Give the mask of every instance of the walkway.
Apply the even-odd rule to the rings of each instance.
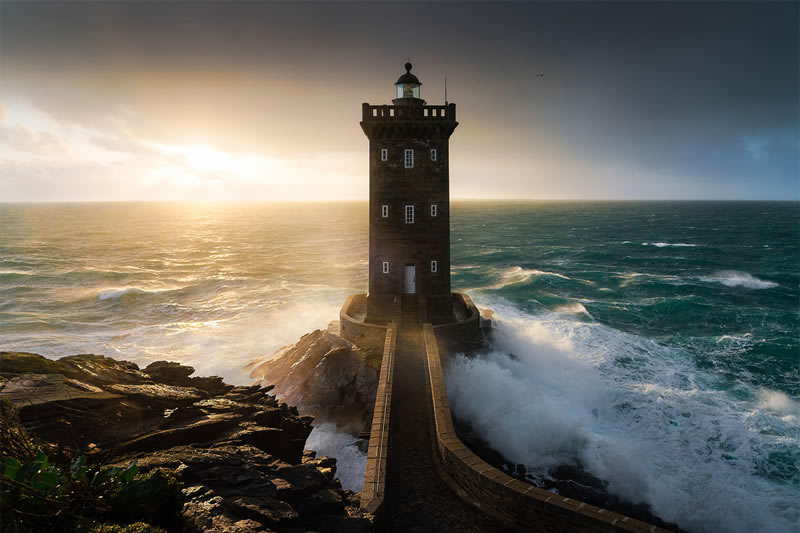
[[[430,414],[426,383],[425,354],[421,329],[411,311],[407,312],[397,338],[392,402],[391,427],[391,442],[388,459],[385,498],[378,530],[396,532],[501,532],[506,531],[496,520],[485,515],[459,498],[438,476],[434,464],[434,452],[430,431]]]

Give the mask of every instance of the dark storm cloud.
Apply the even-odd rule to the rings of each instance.
[[[686,182],[686,196],[723,196],[798,197],[798,3],[791,3],[402,3],[57,3],[53,4],[5,2],[0,6],[1,88],[23,96],[56,119],[157,140],[182,137],[205,123],[208,135],[227,148],[270,146],[294,153],[322,147],[346,151],[363,151],[363,137],[355,125],[362,101],[387,102],[403,61],[410,56],[423,83],[423,96],[433,103],[443,100],[442,70],[447,55],[450,100],[458,103],[461,124],[454,142],[466,154],[463,161],[502,159],[533,167],[542,159],[581,160],[586,166],[612,164]],[[626,197],[625,183],[614,182],[608,197]],[[669,190],[653,182],[650,197]],[[586,176],[570,178],[575,189]],[[516,182],[508,190],[522,190]]]

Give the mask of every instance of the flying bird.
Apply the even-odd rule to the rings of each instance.
[[[536,77],[544,77],[544,74],[542,73],[538,74],[537,73]]]

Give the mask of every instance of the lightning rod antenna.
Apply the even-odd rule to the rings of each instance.
[[[445,56],[444,61],[445,65],[444,66],[444,95],[445,105],[448,105],[447,90],[447,56]]]

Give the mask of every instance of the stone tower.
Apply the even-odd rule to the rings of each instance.
[[[412,64],[405,63],[406,72],[395,82],[396,96],[391,105],[377,105],[363,104],[361,126],[369,141],[370,192],[369,205],[369,287],[366,315],[367,322],[382,323],[400,319],[402,311],[417,310],[421,320],[436,323],[449,322],[454,317],[450,281],[449,196],[449,139],[457,125],[455,104],[428,105],[420,97],[421,81],[411,72]]]

